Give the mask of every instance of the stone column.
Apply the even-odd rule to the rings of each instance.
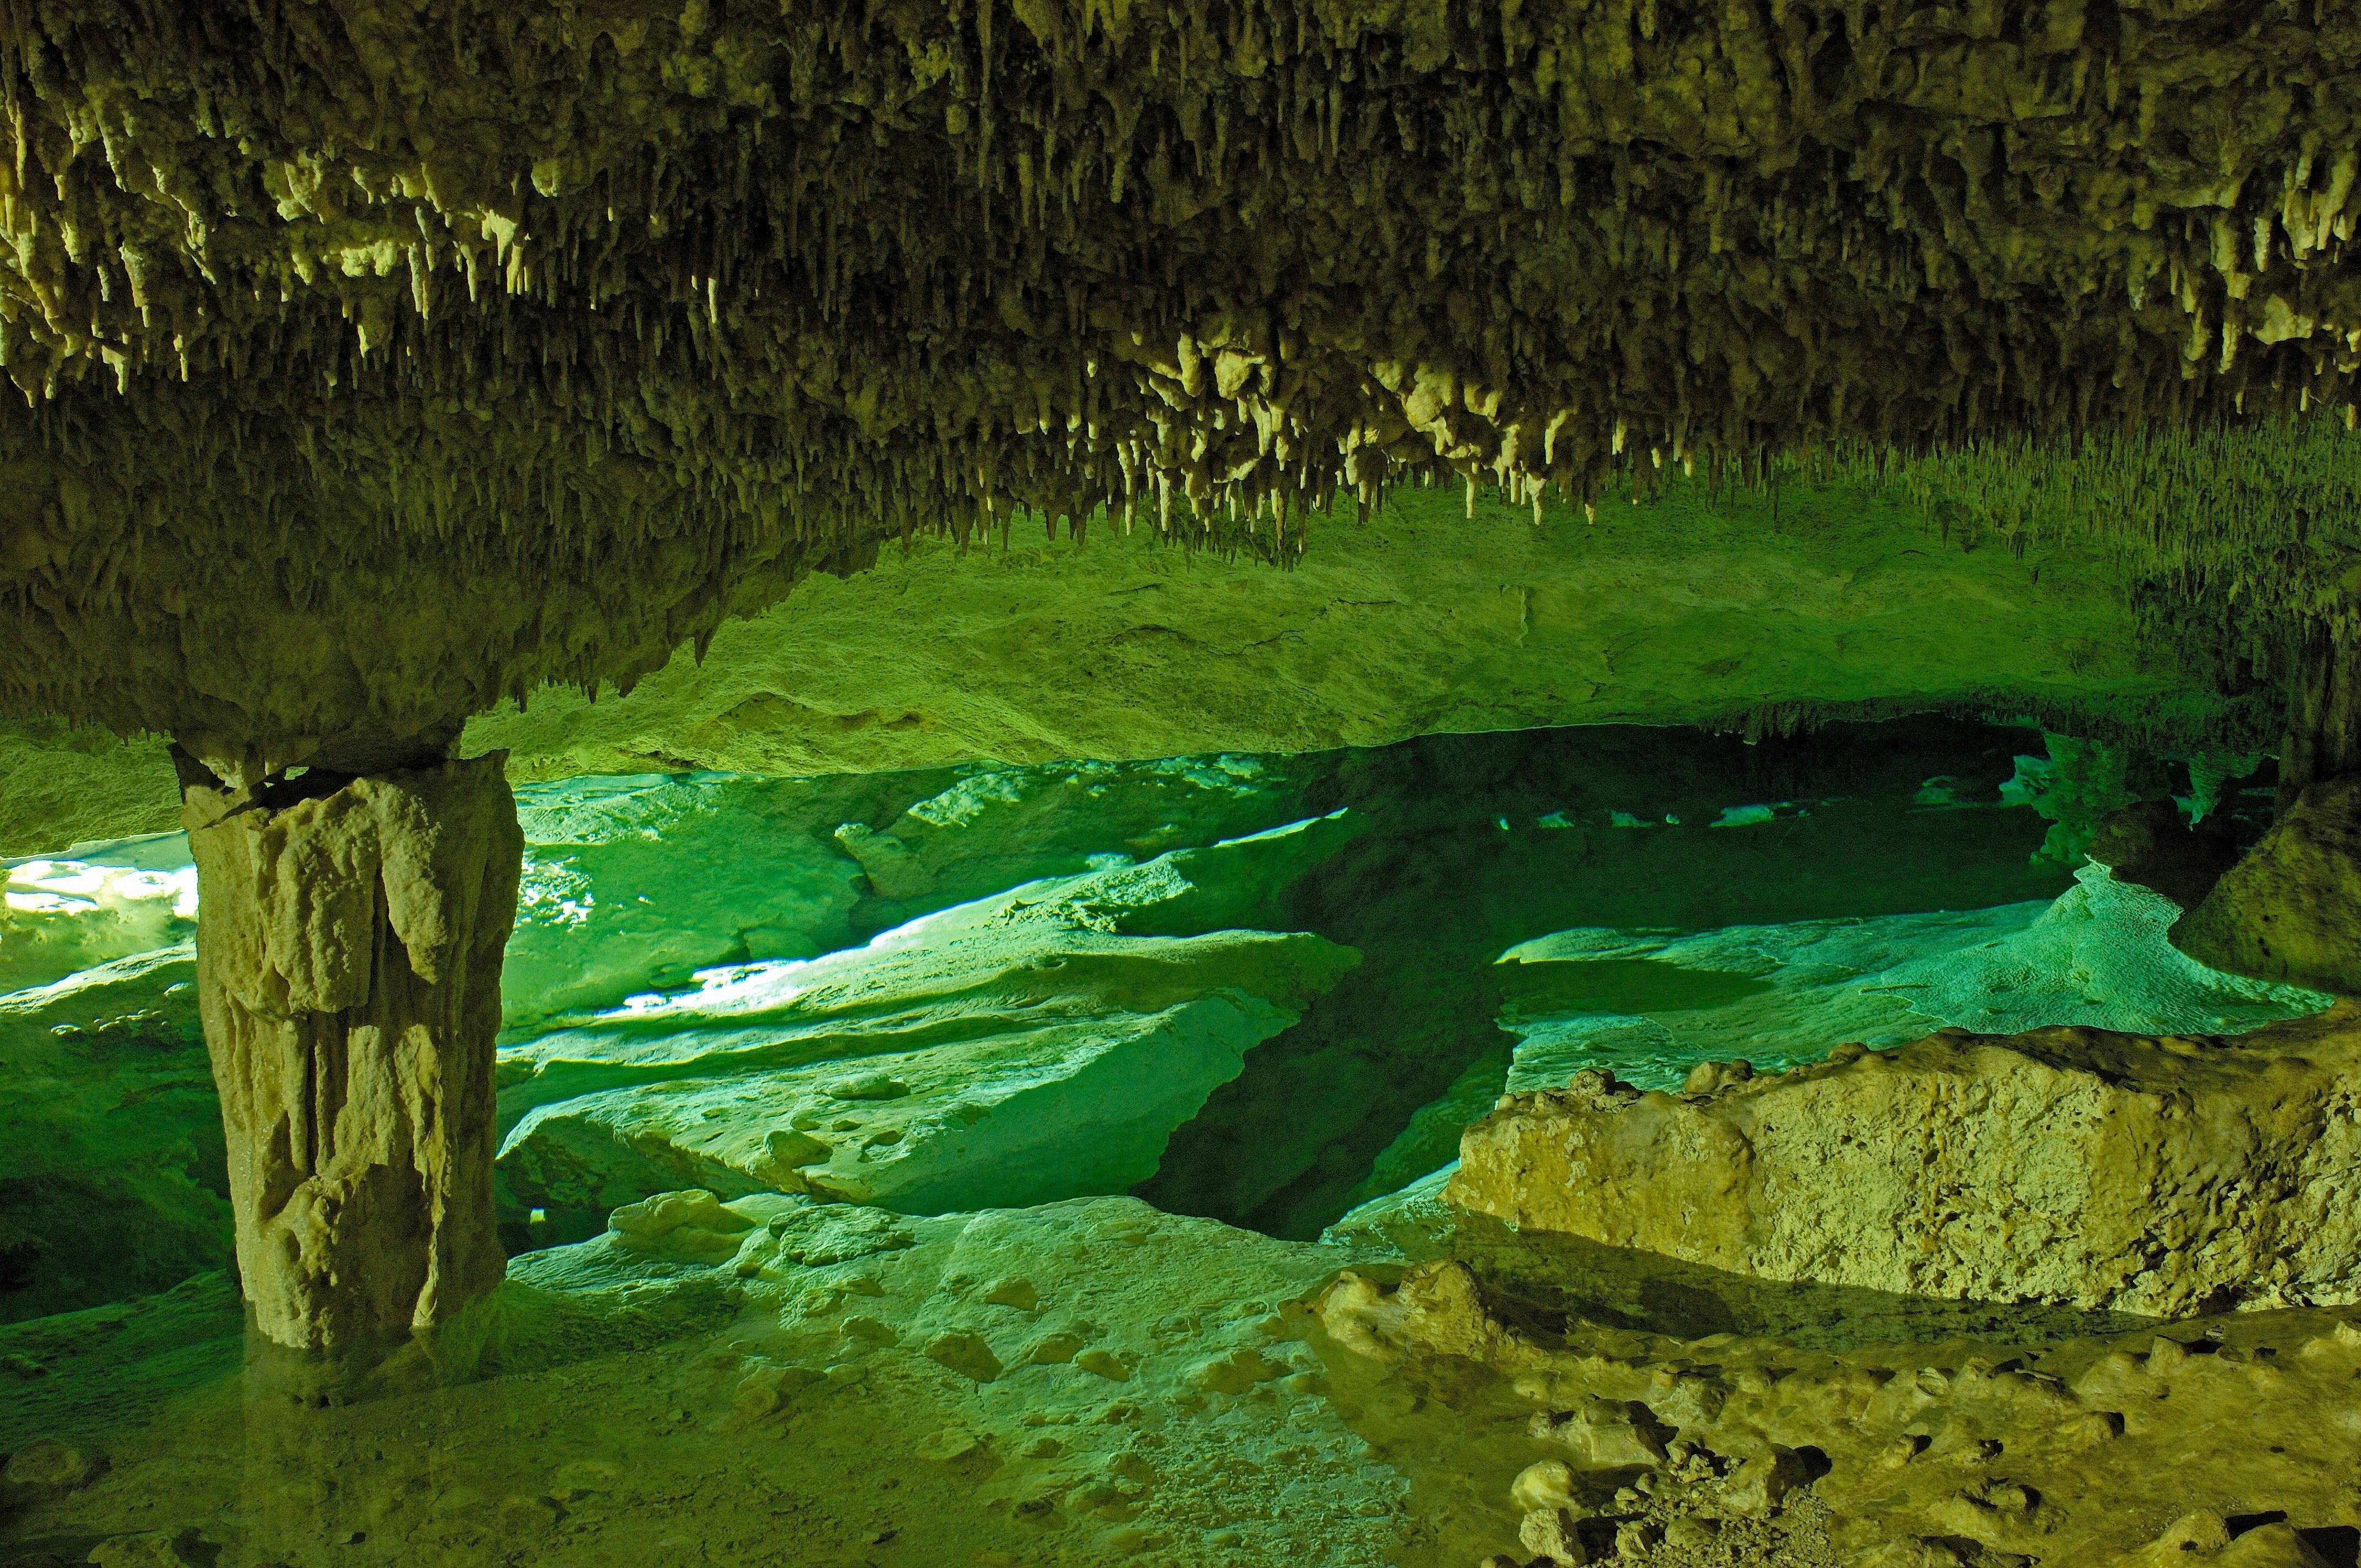
[[[256,1328],[280,1345],[328,1352],[380,1347],[436,1325],[498,1284],[505,1267],[493,1221],[494,1052],[503,949],[512,927],[523,845],[501,753],[357,777],[322,770],[237,788],[183,758],[184,815],[201,884],[197,959],[202,1012],[227,1136],[238,1262]]]

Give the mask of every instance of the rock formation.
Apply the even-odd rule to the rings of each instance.
[[[193,1274],[225,1266],[232,1246],[221,1114],[198,1014],[193,949],[183,942],[105,963],[50,984],[0,996],[0,1322],[92,1308],[126,1296],[168,1289]]]
[[[500,756],[352,778],[316,772],[239,788],[191,769],[184,813],[203,888],[197,942],[200,998],[227,1139],[241,1276],[256,1322],[272,1342],[304,1349],[358,1351],[438,1324],[500,1279],[504,1261],[493,1223],[494,1062],[502,949],[513,919],[522,843]]]
[[[1311,934],[1221,930],[1219,900],[1284,881],[1355,829],[1326,821],[1082,876],[1043,880],[917,920],[862,946],[818,959],[712,970],[697,990],[631,1006],[517,1047],[503,1058],[501,1175],[520,1203],[543,1210],[554,1223],[696,1181],[731,1199],[763,1191],[806,1193],[915,1212],[1016,1206],[1127,1189],[1153,1176],[1169,1135],[1240,1069],[1246,1051],[1294,1023],[1311,998],[1334,985],[1358,956]],[[1159,917],[1207,934],[1178,937],[1126,934]]]
[[[1759,1076],[1746,1066],[1699,1069],[1681,1095],[1632,1090],[1596,1069],[1576,1075],[1568,1088],[1510,1096],[1466,1134],[1447,1201],[1525,1228],[1565,1233],[1759,1277],[1982,1300],[2041,1300],[2172,1317],[2242,1305],[2343,1302],[2361,1299],[2361,1236],[2343,1195],[2361,1174],[2361,1132],[2353,1110],[2361,1072],[2361,1014],[2349,1005],[2232,1038],[2125,1036],[2065,1026],[2000,1037],[1948,1030],[1887,1052],[1840,1046],[1824,1064]]]
[[[2361,643],[2315,627],[2299,650],[2289,685],[2288,718],[2279,753],[2279,817],[2268,834],[2173,930],[2173,941],[2201,961],[2235,972],[2349,994],[2361,992]]]
[[[1860,1565],[1863,1568],[1958,1568],[2012,1561],[2081,1565],[2220,1563],[2255,1568],[2314,1568],[2350,1553],[2356,1515],[2342,1469],[2356,1453],[2347,1387],[2361,1366],[2361,1329],[2328,1311],[2246,1312],[2206,1324],[2017,1341],[1972,1332],[1805,1346],[1748,1332],[1664,1333],[1569,1318],[1561,1327],[1460,1261],[1414,1266],[1391,1288],[1350,1271],[1318,1299],[1323,1329],[1367,1373],[1336,1376],[1334,1396],[1430,1503],[1422,1523],[1486,1568],[1568,1568],[1587,1563]],[[1405,1384],[1444,1396],[1405,1398]]]
[[[2173,941],[2190,955],[2222,970],[2347,994],[2361,993],[2361,774],[2348,773],[2305,786],[2264,840],[2215,883],[2204,900],[2172,928]]]
[[[1,424],[0,619],[19,655],[0,674],[0,709],[236,737],[295,763],[369,735],[415,741],[540,681],[629,681],[816,569],[865,565],[882,538],[1002,527],[1021,508],[1086,523],[1097,510],[1268,557],[1292,556],[1315,510],[1420,477],[1587,503],[1678,466],[1758,474],[1764,455],[1861,442],[1911,450],[1982,436],[2058,442],[2070,493],[2131,483],[2138,507],[2091,509],[2164,572],[2254,573],[2242,516],[2220,528],[2212,474],[2292,476],[2282,444],[2318,448],[2286,518],[2334,510],[2342,433],[2211,433],[2213,425],[2345,406],[2355,331],[2355,19],[2314,5],[1882,9],[1817,0],[1779,11],[1621,0],[1573,9],[1096,3],[567,13],[523,23],[501,5],[192,12],[164,0],[75,0],[5,19],[0,72],[15,157],[0,160],[0,369],[27,400]],[[2025,455],[2007,449],[1929,479],[1930,505],[2007,521]],[[2292,532],[2265,577],[2334,596],[2338,549]]]

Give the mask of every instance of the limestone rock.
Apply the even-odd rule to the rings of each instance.
[[[2173,941],[2189,954],[2219,970],[2347,994],[2361,992],[2361,775],[2348,775],[2309,785],[2259,844],[2215,884],[2205,899],[2172,929]]]
[[[844,793],[797,781],[720,780],[644,774],[527,785],[519,793],[519,817],[526,846],[516,927],[505,949],[502,974],[504,1017],[511,1028],[613,1006],[630,995],[685,985],[696,970],[729,962],[810,956],[852,940],[846,920],[857,898],[859,869],[803,817],[826,816]],[[681,877],[678,868],[694,863],[697,875]]]
[[[0,869],[0,994],[38,987],[117,959],[175,945],[192,938],[196,909],[196,876],[181,835],[170,833],[122,842],[78,846],[71,853],[16,862]]]
[[[2345,1420],[2361,1335],[2339,1335],[2339,1315],[2314,1310],[2241,1312],[2163,1341],[2152,1329],[2053,1335],[2030,1328],[2026,1303],[1961,1313],[1955,1328],[1889,1333],[1892,1325],[1852,1319],[1864,1292],[1830,1292],[1817,1343],[1762,1332],[1668,1332],[1660,1315],[1640,1329],[1590,1314],[1542,1312],[1519,1278],[1487,1274],[1447,1320],[1399,1300],[1402,1290],[1331,1288],[1321,1299],[1323,1325],[1385,1389],[1436,1388],[1474,1357],[1500,1381],[1502,1405],[1477,1409],[1436,1400],[1386,1425],[1389,1454],[1429,1497],[1472,1472],[1499,1485],[1522,1457],[1482,1442],[1510,1409],[1531,1410],[1539,1424],[1591,1403],[1640,1400],[1681,1429],[1663,1464],[1614,1477],[1620,1550],[1649,1560],[1655,1541],[1681,1561],[1775,1562],[1787,1555],[1911,1568],[2026,1557],[2156,1565],[2215,1560],[2308,1565],[2310,1552],[2349,1544],[2350,1466],[2361,1453],[2361,1431]],[[1659,1300],[1682,1288],[1663,1269],[1623,1299]],[[1773,1475],[1787,1481],[1776,1519],[1762,1512]],[[1713,1401],[1682,1399],[1679,1388],[1704,1380],[1719,1386]],[[1443,1502],[1423,1521],[1447,1531],[1455,1511]],[[1483,1538],[1497,1541],[1515,1518],[1497,1515]],[[2176,1509],[2189,1516],[2169,1530],[2158,1521]]]
[[[500,958],[513,916],[522,843],[500,755],[381,775],[282,787],[299,798],[192,784],[184,814],[202,883],[197,970],[205,1031],[221,1097],[243,1284],[264,1333],[285,1346],[345,1350],[440,1323],[500,1278],[502,1257],[493,1227],[490,1161],[494,1152],[493,1037],[499,1028]]]
[[[220,1556],[220,1548],[205,1541],[198,1529],[145,1531],[114,1537],[93,1547],[85,1561],[98,1568],[206,1568]]]
[[[643,1408],[686,1402],[732,1444],[707,1483],[808,1490],[813,1509],[856,1498],[861,1519],[920,1518],[937,1536],[912,1556],[915,1563],[1030,1563],[1048,1549],[1092,1564],[1133,1561],[1143,1535],[1172,1538],[1176,1562],[1378,1563],[1396,1549],[1406,1484],[1320,1387],[1324,1360],[1304,1342],[1297,1299],[1322,1285],[1348,1254],[1159,1212],[1132,1198],[1101,1197],[981,1212],[905,1218],[856,1205],[756,1195],[725,1206],[741,1217],[762,1214],[732,1263],[679,1266],[606,1238],[522,1255],[511,1267],[518,1290],[614,1309],[726,1282],[734,1293],[717,1323],[723,1339],[686,1380],[678,1343],[628,1360],[620,1370]],[[665,1460],[632,1454],[612,1501],[637,1500]],[[1029,1305],[1005,1299],[1019,1277],[1036,1285]],[[703,1210],[692,1195],[653,1205],[665,1212]],[[575,1528],[611,1531],[585,1510]],[[1216,1528],[1226,1539],[1193,1545]]]
[[[1646,1407],[1634,1401],[1592,1398],[1575,1409],[1534,1417],[1532,1432],[1536,1439],[1570,1449],[1576,1465],[1606,1469],[1655,1465],[1666,1459],[1666,1442],[1671,1434]]]
[[[0,1468],[0,1480],[10,1487],[36,1493],[71,1492],[89,1485],[107,1469],[105,1457],[81,1446],[54,1439],[40,1439],[19,1447]]]
[[[1530,939],[1501,955],[1513,996],[1501,1026],[1520,1037],[1505,1084],[1512,1093],[1560,1086],[1582,1068],[1603,1067],[1637,1087],[1675,1090],[1703,1062],[1728,1075],[1738,1059],[1767,1070],[1822,1059],[1839,1042],[1883,1047],[1905,1043],[1947,1025],[1994,1035],[2063,1024],[2134,1033],[2235,1033],[2324,1008],[2330,997],[2209,969],[2176,949],[2167,937],[2181,910],[2163,895],[2089,864],[2075,872],[2077,884],[2050,903],[1715,929],[1679,935],[1583,927]]]
[[[1957,1299],[2046,1300],[2169,1316],[2244,1304],[2348,1301],[2361,1292],[2361,1235],[2340,1195],[2361,1173],[2361,1134],[2352,1109],[2361,1080],[2361,1009],[2340,1008],[2234,1038],[2129,1036],[2064,1027],[1999,1038],[1949,1030],[1904,1047],[1730,1084],[1705,1097],[1632,1092],[1601,1072],[1584,1073],[1570,1089],[1516,1095],[1466,1133],[1446,1199],[1523,1228],[1561,1232],[1751,1275]]]
[[[2210,1563],[2227,1568],[2327,1568],[2328,1560],[2284,1519],[2249,1526],[2234,1537],[2228,1521],[2218,1511],[2200,1510],[2178,1519],[2152,1543],[2125,1560],[2130,1568],[2166,1568],[2167,1564]]]
[[[1765,1518],[1785,1508],[1789,1495],[1810,1484],[1815,1477],[1812,1465],[1794,1449],[1774,1443],[1767,1453],[1745,1460],[1730,1477],[1722,1504],[1732,1515],[1742,1518]]]
[[[1049,879],[913,921],[861,947],[815,959],[712,970],[697,991],[539,1037],[511,1051],[501,1104],[512,1123],[499,1160],[503,1179],[521,1201],[554,1210],[599,1211],[686,1182],[731,1197],[758,1191],[808,1192],[918,1212],[1030,1202],[1128,1187],[1153,1173],[1168,1135],[1240,1068],[1244,1051],[1283,1028],[1356,959],[1352,952],[1309,935],[1224,930],[1191,938],[1130,935],[1138,926],[1196,927],[1293,873],[1302,852],[1324,853],[1321,823],[1074,877]]]
[[[1541,1508],[1527,1512],[1520,1522],[1519,1540],[1524,1549],[1546,1563],[1563,1568],[1579,1568],[1592,1561],[1576,1530],[1580,1517],[1566,1508]]]
[[[1652,507],[1546,515],[1479,499],[1471,519],[1456,492],[1400,492],[1377,528],[1325,527],[1295,571],[1167,550],[1146,532],[1071,546],[1024,534],[992,553],[923,541],[850,579],[816,578],[768,614],[722,626],[702,662],[687,650],[622,694],[550,689],[472,719],[466,745],[511,749],[512,777],[639,773],[652,750],[703,768],[796,773],[959,763],[983,756],[1027,762],[1230,751],[1269,753],[1389,744],[1416,733],[1597,722],[1717,723],[1772,703],[1893,704],[1894,711],[1959,706],[1995,691],[2103,718],[2152,713],[2194,733],[2231,717],[2223,700],[2179,670],[2133,659],[2135,633],[2106,561],[2081,543],[2047,542],[2021,563],[2007,552],[1927,549],[1925,523],[1860,489],[1837,487],[1811,503],[1790,499],[1775,530],[1767,506],[1673,493]],[[865,824],[848,842],[873,875],[937,877],[950,834],[914,818]],[[1051,833],[1076,819],[1073,800],[1031,806],[988,802],[963,837],[1016,817]],[[1103,771],[1081,767],[1070,795],[1095,816],[1137,790]],[[1944,636],[1897,635],[1940,604]],[[1077,647],[1099,674],[1071,678]],[[1174,818],[1143,814],[1137,832]]]
[[[2137,1032],[2232,1032],[2326,1007],[2330,998],[2212,971],[2172,948],[2165,933],[2181,911],[2167,898],[2086,864],[2060,897],[2025,901],[2026,882],[2047,894],[2048,876],[1970,891],[1938,878],[1892,894],[1872,881],[1929,851],[1939,835],[2026,827],[2026,812],[1989,808],[2012,792],[1962,768],[1959,774],[1911,773],[1901,836],[1914,848],[1866,857],[1851,828],[1830,831],[1850,806],[1827,785],[1785,787],[1821,796],[1805,816],[1787,806],[1784,829],[1751,825],[1664,830],[1637,825],[1658,814],[1621,812],[1634,826],[1587,829],[1586,864],[1540,859],[1566,828],[1538,835],[1535,879],[1573,896],[1542,909],[1619,910],[1612,922],[1529,938],[1501,953],[1486,983],[1499,993],[1499,1039],[1410,1117],[1348,1203],[1392,1191],[1454,1159],[1461,1133],[1501,1094],[1563,1085],[1578,1069],[1603,1066],[1639,1088],[1679,1089],[1699,1063],[1746,1060],[1765,1070],[1825,1058],[1833,1043],[1897,1045],[1949,1024],[1996,1034],[2062,1022]],[[1627,902],[1609,867],[1624,846],[1675,844],[1683,836],[1713,842],[1693,872],[1639,872],[1631,880],[1654,889],[1731,877],[1730,900],[1753,897],[1762,880],[1744,871],[1775,834],[1782,854],[1803,856],[1813,834],[1860,880],[1839,896],[1863,912],[1698,930],[1695,915]],[[2023,855],[2015,842],[1971,852],[1986,865]],[[1724,821],[1758,823],[1750,808],[1721,806]],[[1642,806],[1647,793],[1623,785],[1619,806]],[[1800,891],[1801,876],[1783,871],[1768,880]],[[1610,817],[1594,804],[1585,821]]]

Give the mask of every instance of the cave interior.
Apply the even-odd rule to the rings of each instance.
[[[2361,1555],[2361,10],[2323,0],[0,0],[0,1567],[1266,1565],[1349,1568],[2352,1568]]]

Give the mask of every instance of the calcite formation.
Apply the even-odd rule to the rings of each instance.
[[[858,566],[884,537],[1108,513],[1283,559],[1317,508],[1420,477],[1587,501],[1678,465],[1753,471],[1763,454],[1857,441],[1889,445],[2176,428],[2344,408],[2361,339],[2353,267],[2361,19],[2310,2],[1871,7],[1848,0],[1755,7],[1620,0],[1557,6],[1084,0],[772,9],[590,0],[523,14],[483,0],[192,9],[158,0],[74,0],[0,18],[0,89],[13,156],[0,161],[0,368],[27,400],[0,424],[0,619],[13,642],[0,707],[181,733],[202,752],[368,771],[506,692],[636,675],[816,568]],[[2161,503],[2120,523],[2233,554]]]
[[[1567,1234],[1754,1276],[1925,1296],[2058,1302],[2169,1317],[2240,1306],[2346,1302],[2361,1298],[2361,1240],[2343,1195],[2361,1172],[2361,1128],[2353,1110],[2361,1072],[2361,1014],[2350,1004],[2231,1038],[2131,1036],[2064,1026],[1999,1037],[1950,1029],[1884,1053],[1841,1046],[1827,1062],[1776,1074],[1706,1065],[1679,1094],[1632,1090],[1597,1069],[1576,1074],[1568,1088],[1512,1095],[1466,1134],[1447,1201],[1521,1227]]]
[[[502,948],[513,920],[522,844],[511,793],[498,755],[356,779],[316,773],[254,791],[192,781],[184,814],[203,890],[196,938],[200,1002],[223,1113],[242,1284],[258,1327],[275,1343],[311,1351],[366,1351],[440,1323],[501,1277],[504,1262],[493,1220],[494,1062]]]

